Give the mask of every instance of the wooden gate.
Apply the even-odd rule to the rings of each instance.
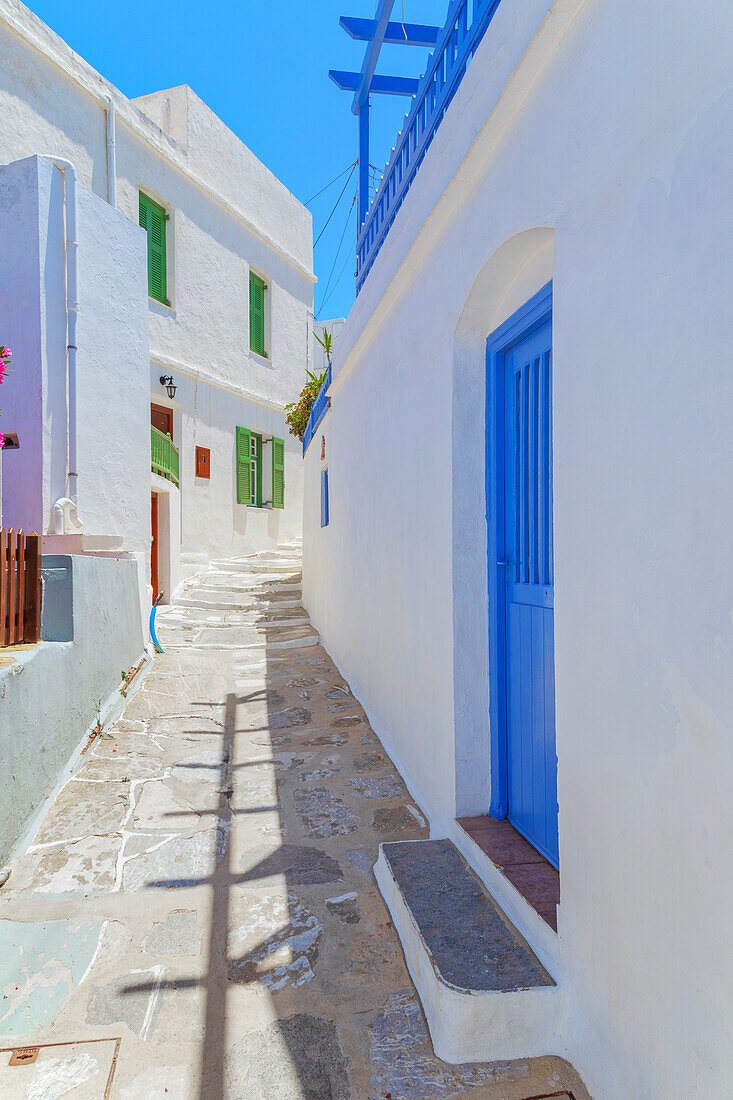
[[[0,527],[0,647],[23,643],[35,643],[40,641],[41,627],[41,564],[40,537],[34,533],[27,535],[20,531]]]

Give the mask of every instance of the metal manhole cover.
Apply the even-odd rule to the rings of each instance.
[[[109,1100],[121,1042],[118,1037],[71,1042],[0,1048],[0,1092],[4,1100],[40,1100],[49,1095],[67,1097],[71,1100]]]

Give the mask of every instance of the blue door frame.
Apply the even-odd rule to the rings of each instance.
[[[505,517],[506,486],[505,458],[507,441],[505,420],[507,359],[514,347],[547,324],[552,318],[552,283],[548,284],[491,334],[487,341],[486,440],[486,503],[488,570],[490,688],[489,704],[491,758],[491,792],[490,815],[497,818],[507,818],[509,806],[507,623],[507,593],[506,568],[502,563],[508,560]],[[553,863],[557,863],[557,837],[549,849],[536,844]]]

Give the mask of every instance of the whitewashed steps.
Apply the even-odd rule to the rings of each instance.
[[[449,840],[427,840],[382,844],[374,870],[377,881],[403,945],[406,961],[426,1014],[435,1053],[446,1062],[499,1061],[545,1055],[561,1051],[565,1000],[563,988],[558,987],[527,943]]]
[[[230,650],[261,648],[276,650],[314,646],[321,643],[321,637],[313,628],[301,602],[300,574],[300,554],[296,548],[283,551],[268,551],[245,558],[213,561],[208,570],[187,582],[183,591],[171,607],[161,609],[158,624],[158,636],[166,649],[185,648]]]

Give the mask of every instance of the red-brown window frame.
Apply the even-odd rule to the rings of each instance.
[[[195,469],[197,478],[210,479],[210,448],[202,447],[197,445],[195,449]]]

